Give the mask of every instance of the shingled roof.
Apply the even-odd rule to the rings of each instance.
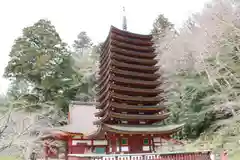
[[[97,120],[96,119],[94,115],[94,114],[97,110],[95,106],[96,103],[92,102],[86,102],[74,101],[70,104],[69,109],[69,124],[61,127],[50,128],[50,132],[57,134],[69,134],[67,133],[76,134],[80,134],[87,135],[92,133],[96,131],[97,130],[97,126],[93,125],[93,121]]]

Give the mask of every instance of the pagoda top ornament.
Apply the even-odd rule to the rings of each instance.
[[[127,31],[127,20],[125,11],[125,7],[123,7],[123,25],[122,23],[123,30]]]

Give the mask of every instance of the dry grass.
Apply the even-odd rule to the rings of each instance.
[[[16,157],[6,156],[2,156],[1,158],[0,156],[0,160],[17,160],[17,158]]]

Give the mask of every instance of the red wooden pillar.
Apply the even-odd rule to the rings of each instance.
[[[71,154],[72,152],[72,145],[73,147],[72,142],[73,141],[72,137],[69,137],[68,140],[67,144],[68,143],[67,145],[68,149],[68,154]]]
[[[148,136],[149,145],[148,143],[150,152],[152,152],[153,147],[152,146],[152,142],[153,144],[151,135]]]
[[[91,139],[91,150],[92,154],[94,150],[93,144],[94,146],[94,141],[95,140]]]
[[[115,135],[111,138],[112,152],[115,153],[117,152],[117,137]]]

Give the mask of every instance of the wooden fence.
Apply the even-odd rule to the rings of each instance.
[[[110,154],[109,155],[103,154],[69,154],[68,156],[68,160],[212,160],[211,152],[209,151],[205,151],[201,152],[176,152],[170,153],[172,152],[166,153],[154,153],[136,154]]]

